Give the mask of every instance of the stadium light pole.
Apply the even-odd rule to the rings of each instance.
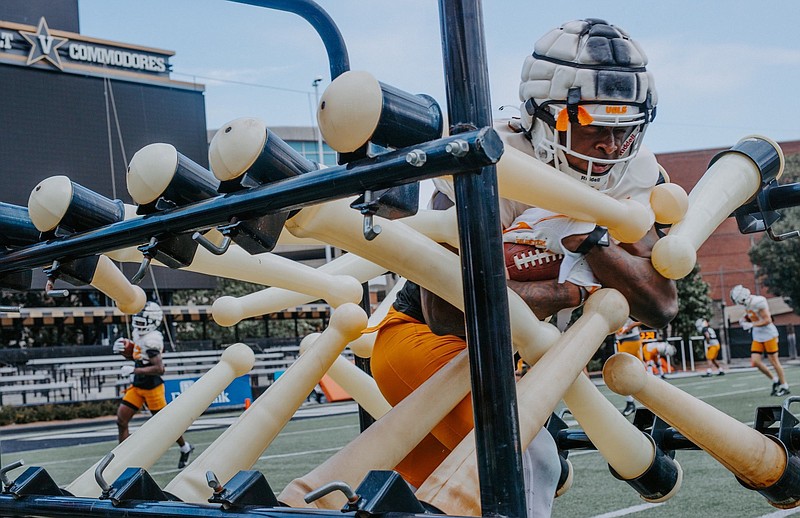
[[[324,158],[323,141],[320,128],[318,124],[315,124],[315,131],[317,139],[318,164],[324,164]],[[315,107],[317,111],[319,108],[319,83],[323,80],[323,76],[317,76],[312,83],[315,93]]]
[[[318,162],[320,165],[324,164],[324,157],[323,140],[318,123],[314,125],[317,142],[317,146]],[[312,83],[315,93],[315,101],[316,109],[319,110],[319,83],[323,80],[323,76],[317,76]],[[333,259],[333,251],[331,245],[325,245],[325,262],[328,263]]]

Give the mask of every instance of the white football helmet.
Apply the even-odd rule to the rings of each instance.
[[[696,320],[695,325],[698,332],[702,332],[703,330],[708,324],[706,319],[701,318]]]
[[[647,58],[640,46],[623,30],[600,19],[587,19],[568,22],[546,34],[536,42],[533,54],[526,58],[521,75],[520,94],[523,125],[527,130],[537,158],[547,163],[553,162],[556,168],[600,190],[608,188],[611,169],[618,168],[617,177],[623,174],[630,160],[636,156],[648,125],[655,117],[657,98],[653,77],[646,69]],[[597,158],[573,150],[571,124],[613,127],[621,140],[619,158]],[[575,170],[568,164],[566,154],[589,162],[586,171]],[[612,166],[600,174],[590,174],[595,164]]]
[[[741,285],[736,285],[731,289],[730,294],[731,300],[736,304],[742,305],[746,305],[751,295],[750,290],[746,288]]]
[[[153,331],[159,328],[163,319],[163,312],[161,308],[156,302],[148,301],[140,313],[136,314],[132,319],[132,325],[134,329],[141,334]]]

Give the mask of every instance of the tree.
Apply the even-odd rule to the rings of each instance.
[[[687,338],[698,333],[694,322],[699,318],[707,318],[711,316],[713,302],[709,294],[709,284],[701,278],[699,265],[695,265],[692,271],[685,277],[677,281],[679,312],[671,324],[672,335]]]
[[[749,253],[750,259],[758,268],[759,279],[773,294],[784,297],[795,313],[800,313],[800,249],[800,238],[789,239],[782,241],[775,241],[765,237],[752,247]],[[800,208],[793,207],[780,210],[782,218],[773,225],[773,232],[777,235],[800,230]],[[781,184],[800,181],[800,154],[794,154],[786,157],[784,173],[780,180]]]

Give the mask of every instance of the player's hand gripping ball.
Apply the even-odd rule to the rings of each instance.
[[[561,264],[563,260],[563,254],[556,254],[546,249],[531,245],[506,242],[504,246],[505,263],[507,278],[520,282],[547,280],[554,279],[558,277]]]
[[[134,342],[128,339],[124,338],[118,338],[113,345],[113,352],[121,355],[127,359],[133,359],[134,346]]]

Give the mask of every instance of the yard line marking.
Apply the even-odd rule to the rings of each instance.
[[[663,503],[646,503],[610,512],[599,515],[594,516],[593,518],[612,518],[632,514],[651,509],[658,506],[663,505]]]
[[[307,433],[325,432],[349,428],[356,428],[360,425],[348,425],[344,426],[328,427],[308,430],[303,430],[291,432],[283,432],[280,436],[291,435],[295,435]],[[95,459],[94,455],[90,457],[82,457],[51,461],[37,462],[35,464],[36,466],[45,467],[60,464],[71,463]],[[269,455],[263,456],[258,460],[284,457],[299,456],[321,452],[319,453],[337,450],[342,448],[336,448],[332,449],[327,449],[311,451],[306,451],[276,455]],[[94,446],[102,443],[90,443],[70,446],[71,449],[77,446]],[[170,473],[177,470],[169,470],[165,471],[150,473],[152,474],[161,474]],[[196,446],[207,446],[212,443],[192,443]]]
[[[165,470],[154,472],[149,472],[150,475],[160,475],[172,473],[176,473],[183,470],[175,468],[174,468],[172,469]]]
[[[339,451],[343,447],[337,447],[335,448],[331,448],[296,452],[292,453],[260,456],[258,460],[266,460],[291,457],[296,456],[309,455],[319,453],[324,453],[334,451]],[[152,475],[160,475],[173,473],[181,471],[180,469],[171,469],[153,472],[149,473]]]
[[[693,396],[699,399],[708,399],[718,397],[723,397],[731,395],[742,394],[756,392],[760,392],[764,390],[763,388],[759,387],[759,388],[743,390],[725,392],[716,394],[711,394],[699,396]]]
[[[679,381],[688,380],[684,383],[679,383],[680,386],[687,387],[709,383],[715,383],[715,379],[719,379],[721,378],[708,379],[710,378],[692,379],[693,378],[699,378],[699,376],[692,376],[684,378],[667,378],[666,381]],[[734,383],[753,380],[759,378],[763,379],[764,375],[757,371],[753,367],[753,372],[746,374],[736,374]],[[723,376],[725,379],[727,376]]]
[[[318,453],[326,453],[332,451],[337,451],[341,449],[341,447],[334,448],[331,448],[315,450],[302,451],[283,454],[266,455],[259,457],[259,460],[265,460],[307,455]],[[43,467],[74,462],[89,459],[89,457],[85,457],[81,458],[75,458],[35,463],[36,466]],[[179,470],[175,469],[149,473],[152,475],[170,473]]]
[[[351,425],[345,425],[333,427],[319,428],[315,429],[303,430],[288,432],[283,432],[278,435],[282,436],[295,435],[301,434],[322,432],[352,428],[357,428],[360,426],[357,424],[353,424]]]
[[[3,437],[3,440],[16,440],[28,442],[46,441],[51,440],[84,438],[105,437],[112,439],[116,439],[117,433],[116,427],[110,425],[99,428],[92,428],[85,431],[73,432],[65,432],[53,430],[28,436],[22,434],[15,436]],[[221,423],[220,419],[209,420],[205,419],[200,419],[191,425],[187,432],[200,431],[218,427]],[[358,427],[358,424],[340,426],[285,432],[280,435],[294,435],[330,431]],[[142,425],[130,427],[131,433],[133,433]],[[86,444],[77,444],[72,446],[84,446],[98,444],[96,443],[90,443]]]
[[[282,458],[286,458],[290,457],[299,456],[310,455],[320,453],[335,452],[341,450],[343,446],[339,447],[302,451],[283,454],[276,454],[260,456],[258,460],[268,460]]]
[[[95,459],[95,463],[96,461],[96,456],[92,457],[82,457],[51,461],[41,462],[32,462],[24,461],[27,466],[45,467],[60,464],[80,462],[86,460]]]
[[[790,509],[778,511],[771,513],[763,515],[758,518],[778,518],[791,515],[796,514],[800,512],[800,508],[796,508],[794,509]]]

